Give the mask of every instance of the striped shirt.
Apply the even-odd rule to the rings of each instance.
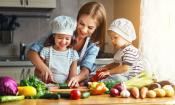
[[[119,49],[114,56],[114,61],[115,63],[126,64],[130,66],[131,66],[131,70],[128,71],[122,74],[120,74],[128,78],[129,80],[132,77],[137,76],[135,75],[139,74],[143,69],[144,71],[143,60],[142,56],[139,50],[132,45],[128,45],[128,46],[122,49]]]

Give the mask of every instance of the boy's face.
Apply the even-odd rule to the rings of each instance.
[[[62,51],[66,50],[69,45],[70,45],[71,41],[71,35],[59,34],[55,34],[54,36],[54,40],[55,42],[54,49],[55,47],[57,51],[58,50]]]
[[[124,47],[127,42],[125,39],[116,33],[110,30],[108,32],[109,37],[110,36],[113,46],[117,48],[121,48]]]

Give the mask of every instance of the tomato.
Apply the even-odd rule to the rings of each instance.
[[[71,98],[72,99],[76,100],[81,98],[81,92],[78,90],[75,89],[70,92]]]

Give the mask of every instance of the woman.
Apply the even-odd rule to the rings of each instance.
[[[68,86],[74,86],[78,87],[80,82],[88,78],[90,72],[94,71],[95,70],[95,66],[94,65],[96,57],[98,54],[100,48],[104,49],[103,48],[104,44],[104,39],[106,32],[106,13],[105,9],[103,5],[97,2],[88,2],[80,8],[77,18],[77,27],[75,32],[75,36],[73,39],[73,43],[74,43],[73,47],[79,54],[80,58],[78,64],[78,65],[80,68],[80,73],[76,76],[72,77],[68,82]],[[36,67],[36,74],[39,74],[41,78],[44,82],[51,81],[53,80],[52,74],[48,67],[44,64],[40,58],[38,53],[42,48],[43,47],[42,43],[38,42],[37,42],[35,43],[34,43],[28,52],[28,57],[31,61]]]

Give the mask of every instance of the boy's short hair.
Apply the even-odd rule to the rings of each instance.
[[[131,21],[128,20],[124,18],[120,18],[115,20],[111,23],[111,24],[108,30],[110,30],[117,33],[118,34],[128,41],[131,42],[136,39],[136,35],[134,27]]]
[[[73,36],[74,32],[76,28],[77,24],[76,20],[71,17],[67,16],[58,16],[52,20],[50,24],[51,26],[51,30],[52,34],[64,34]]]

